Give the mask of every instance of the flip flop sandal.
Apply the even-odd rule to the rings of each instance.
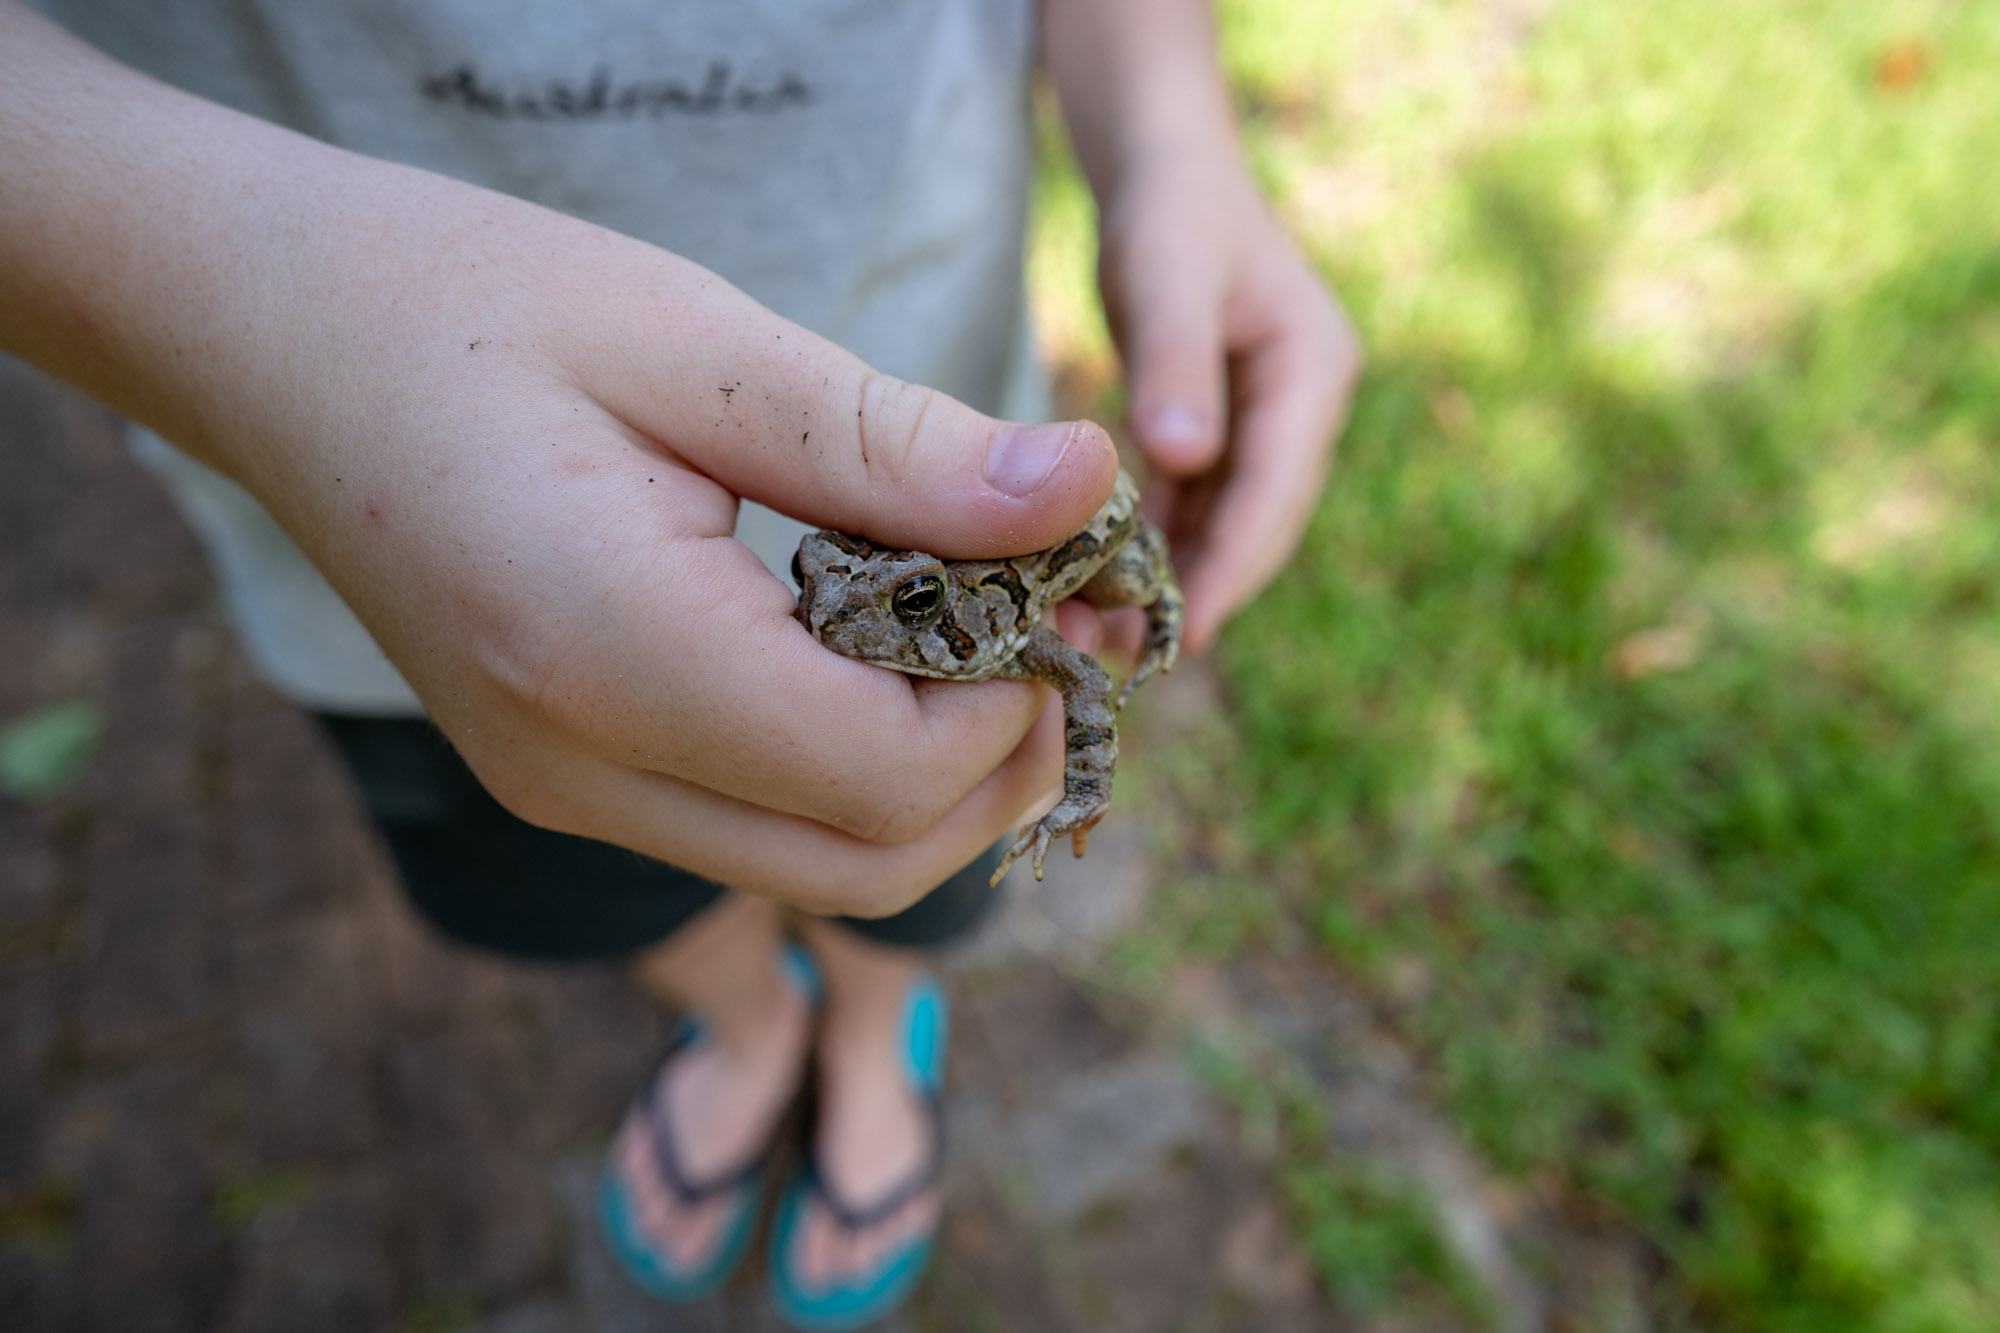
[[[599,1179],[598,1206],[600,1227],[614,1256],[635,1284],[662,1301],[689,1303],[719,1291],[745,1255],[763,1195],[771,1144],[764,1145],[748,1162],[703,1181],[691,1180],[681,1162],[657,1071],[626,1113],[640,1118],[647,1131],[659,1171],[658,1182],[681,1208],[690,1208],[729,1195],[728,1214],[709,1258],[691,1267],[679,1267],[648,1236],[630,1187],[615,1156],[608,1154]],[[818,978],[806,953],[789,942],[781,964],[786,976],[815,1009],[818,1003]],[[692,1016],[681,1019],[658,1068],[663,1070],[677,1055],[707,1040],[706,1024]]]
[[[834,1193],[810,1152],[786,1188],[773,1226],[768,1265],[771,1301],[783,1321],[804,1333],[844,1333],[873,1323],[896,1309],[915,1287],[927,1266],[935,1243],[935,1230],[893,1250],[871,1274],[824,1288],[808,1287],[796,1272],[793,1258],[809,1204],[817,1204],[843,1229],[854,1233],[881,1224],[921,1193],[935,1187],[941,1175],[944,1150],[942,1104],[943,1067],[947,1041],[947,1010],[943,993],[934,980],[926,976],[911,984],[904,1000],[905,1074],[928,1116],[932,1148],[921,1169],[880,1198],[858,1207]]]

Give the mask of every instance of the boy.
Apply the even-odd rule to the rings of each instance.
[[[524,956],[626,956],[642,986],[696,1016],[622,1127],[606,1170],[605,1223],[633,1275],[665,1296],[699,1295],[727,1275],[755,1207],[756,1165],[812,1051],[820,1074],[810,1171],[793,1186],[771,1256],[775,1294],[795,1324],[849,1327],[884,1313],[914,1281],[937,1220],[935,1090],[944,1019],[917,953],[966,929],[983,907],[981,855],[1060,774],[1060,715],[1024,684],[915,682],[828,654],[803,635],[780,577],[802,521],[959,559],[1031,551],[1076,531],[1107,495],[1116,463],[1102,430],[1041,419],[1020,302],[1021,223],[1032,152],[1025,92],[1038,47],[1101,209],[1106,306],[1125,359],[1133,421],[1188,599],[1187,645],[1198,650],[1289,554],[1309,511],[1358,360],[1347,326],[1258,200],[1236,149],[1207,12],[1196,0],[1050,0],[884,3],[593,0],[553,16],[525,3],[361,0],[311,7],[50,0],[42,6],[124,66],[13,4],[0,4],[0,344],[100,397],[144,427],[138,446],[203,534],[252,657],[276,688],[326,718],[426,915],[458,938]],[[812,975],[781,951],[779,902],[803,908]],[[1064,631],[1095,643],[1094,614],[1066,607]]]

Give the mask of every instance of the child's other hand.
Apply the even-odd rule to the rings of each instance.
[[[1148,510],[1166,531],[1188,608],[1183,644],[1196,651],[1208,645],[1227,616],[1258,592],[1290,556],[1312,511],[1360,366],[1359,346],[1347,319],[1275,221],[1251,179],[1240,150],[1208,0],[1068,0],[1043,7],[1042,50],[1075,150],[1100,208],[1100,290],[1124,364],[1132,431],[1153,469]],[[1112,637],[1129,642],[1132,617]]]
[[[1132,431],[1154,472],[1148,507],[1169,536],[1188,606],[1187,641],[1196,651],[1208,645],[1227,616],[1255,595],[1291,555],[1310,516],[1361,365],[1358,340],[1337,304],[1274,219],[1233,152],[1209,162],[1182,156],[1128,174],[1102,209],[1101,281],[1107,313],[1124,360]]]

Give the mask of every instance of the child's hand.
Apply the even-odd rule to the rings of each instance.
[[[1109,439],[1090,425],[1018,432],[938,395],[889,379],[761,307],[708,272],[651,247],[504,196],[340,152],[152,84],[0,0],[0,178],[23,186],[0,191],[0,342],[154,427],[254,492],[348,600],[494,795],[527,820],[634,848],[730,884],[816,908],[868,915],[901,909],[995,841],[1062,772],[1061,715],[1024,683],[922,683],[825,652],[792,617],[792,594],[730,535],[738,496],[751,496],[809,521],[954,558],[1015,553],[1051,544],[1079,528],[1108,495],[1116,467]]]
[[[1133,434],[1155,472],[1148,506],[1168,535],[1189,607],[1185,634],[1192,649],[1205,648],[1228,615],[1256,594],[1290,557],[1312,512],[1360,366],[1359,342],[1337,305],[1276,223],[1233,154],[1208,162],[1181,157],[1128,176],[1102,210],[1101,282],[1108,316],[1124,360]]]
[[[1261,589],[1291,554],[1310,516],[1359,368],[1359,347],[1346,318],[1272,218],[1241,160],[1207,0],[1068,0],[1043,7],[1043,49],[1077,153],[1100,206],[1100,283],[1108,317],[1124,360],[1132,431],[1156,474],[1148,508],[1167,533],[1188,606],[1184,642],[1197,650],[1209,643],[1226,617]]]
[[[1045,547],[1082,525],[1108,494],[1115,463],[1108,437],[1089,424],[1013,429],[932,392],[875,374],[848,353],[773,315],[700,268],[621,237],[480,192],[432,187],[414,208],[389,198],[354,216],[326,272],[372,272],[372,296],[343,311],[344,347],[315,337],[286,361],[336,369],[337,395],[312,386],[308,406],[258,430],[295,432],[282,457],[246,467],[259,492],[351,602],[492,792],[524,818],[646,851],[734,886],[861,915],[903,907],[1006,831],[1062,767],[1059,727],[1028,734],[1045,696],[1024,685],[916,681],[825,652],[793,618],[793,594],[730,534],[741,495],[824,526],[958,559]],[[378,249],[411,245],[423,262],[383,264]]]

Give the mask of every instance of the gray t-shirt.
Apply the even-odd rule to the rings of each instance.
[[[660,246],[709,267],[778,313],[840,343],[877,368],[1012,419],[1043,419],[1047,402],[1028,346],[1022,289],[1023,216],[1033,157],[1027,96],[1035,0],[581,0],[556,6],[520,0],[30,0],[104,52],[181,88],[361,153],[428,169],[552,207]],[[144,431],[134,449],[163,479],[205,542],[246,647],[265,678],[296,703],[339,713],[418,713],[416,698],[330,588],[249,494]],[[737,531],[775,573],[785,570],[803,526],[746,503]]]

